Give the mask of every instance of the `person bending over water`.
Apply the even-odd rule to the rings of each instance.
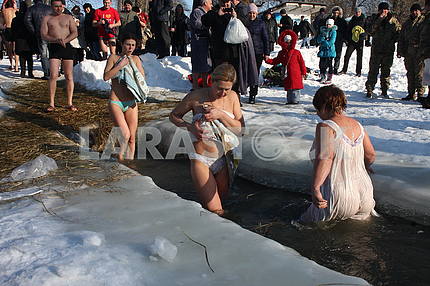
[[[327,221],[337,219],[344,220],[350,218],[360,220],[366,219],[371,215],[377,215],[374,210],[375,202],[373,198],[373,186],[368,173],[373,173],[371,166],[375,159],[375,151],[368,135],[359,122],[343,114],[346,107],[346,97],[343,91],[334,85],[321,87],[314,96],[313,103],[318,115],[324,121],[317,125],[315,139],[310,153],[314,164],[314,170],[312,186],[312,197],[313,203],[299,219],[303,222]]]
[[[233,66],[225,63],[218,66],[212,73],[212,87],[197,90],[190,93],[174,108],[170,115],[170,121],[179,127],[186,127],[189,132],[196,152],[188,154],[191,161],[191,173],[194,185],[205,208],[220,215],[224,214],[221,199],[227,195],[232,179],[232,169],[231,150],[238,145],[237,136],[245,125],[237,94],[231,89],[236,79],[236,73]],[[194,112],[191,124],[183,120],[184,115],[190,111]]]
[[[133,159],[135,151],[135,141],[138,122],[138,112],[137,101],[146,101],[146,96],[148,92],[146,84],[144,80],[144,71],[139,57],[132,54],[136,46],[136,38],[131,35],[126,35],[122,40],[122,53],[118,55],[113,54],[108,58],[104,72],[104,81],[111,80],[111,90],[109,104],[109,109],[115,126],[120,128],[122,139],[120,146],[119,161],[124,159],[123,153],[127,150],[125,159]]]

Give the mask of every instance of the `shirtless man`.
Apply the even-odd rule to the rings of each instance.
[[[4,0],[2,7],[2,12],[4,20],[4,35],[5,45],[9,59],[10,63],[9,69],[18,72],[18,63],[19,59],[15,52],[13,37],[11,29],[12,20],[16,16],[15,14],[17,10],[17,6],[15,0]],[[13,66],[13,58],[16,64]]]
[[[56,82],[58,78],[60,64],[62,64],[66,80],[67,108],[72,111],[77,111],[77,108],[73,105],[72,101],[74,85],[73,78],[73,62],[75,55],[75,51],[71,45],[70,42],[78,36],[77,27],[73,18],[71,15],[63,14],[64,6],[64,0],[51,0],[51,6],[53,10],[51,14],[44,17],[41,24],[41,37],[48,42],[50,73],[48,88],[50,97],[50,104],[46,111],[50,112],[55,110],[55,106],[54,102],[56,89]]]

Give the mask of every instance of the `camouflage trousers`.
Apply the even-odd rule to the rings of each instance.
[[[377,82],[377,77],[379,73],[379,69],[381,70],[380,81],[382,93],[386,93],[389,88],[390,84],[390,75],[391,69],[393,62],[394,53],[383,54],[377,53],[372,53],[370,58],[369,65],[369,70],[367,80],[365,84],[367,91],[373,91]]]
[[[410,47],[406,56],[404,60],[405,67],[407,71],[408,89],[408,95],[413,96],[416,92],[418,97],[423,97],[425,89],[422,83],[423,78],[424,64],[423,60],[419,58],[419,52],[417,48],[412,48]]]

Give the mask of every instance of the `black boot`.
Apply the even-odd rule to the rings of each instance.
[[[249,103],[251,104],[255,104],[255,97],[257,96],[250,94],[249,99]]]

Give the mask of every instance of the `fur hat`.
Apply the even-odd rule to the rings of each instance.
[[[413,11],[417,11],[417,10],[421,11],[422,9],[419,3],[416,3],[412,5],[410,9],[411,13]]]
[[[334,24],[334,20],[330,18],[331,19],[327,19],[326,24],[326,25],[330,25],[333,26]]]
[[[383,2],[379,3],[378,7],[378,11],[381,10],[389,10],[389,4],[386,2]]]
[[[258,7],[255,5],[257,4],[251,3],[249,5],[249,12],[253,12],[258,13]]]
[[[280,14],[287,14],[286,9],[281,9],[280,12]]]

